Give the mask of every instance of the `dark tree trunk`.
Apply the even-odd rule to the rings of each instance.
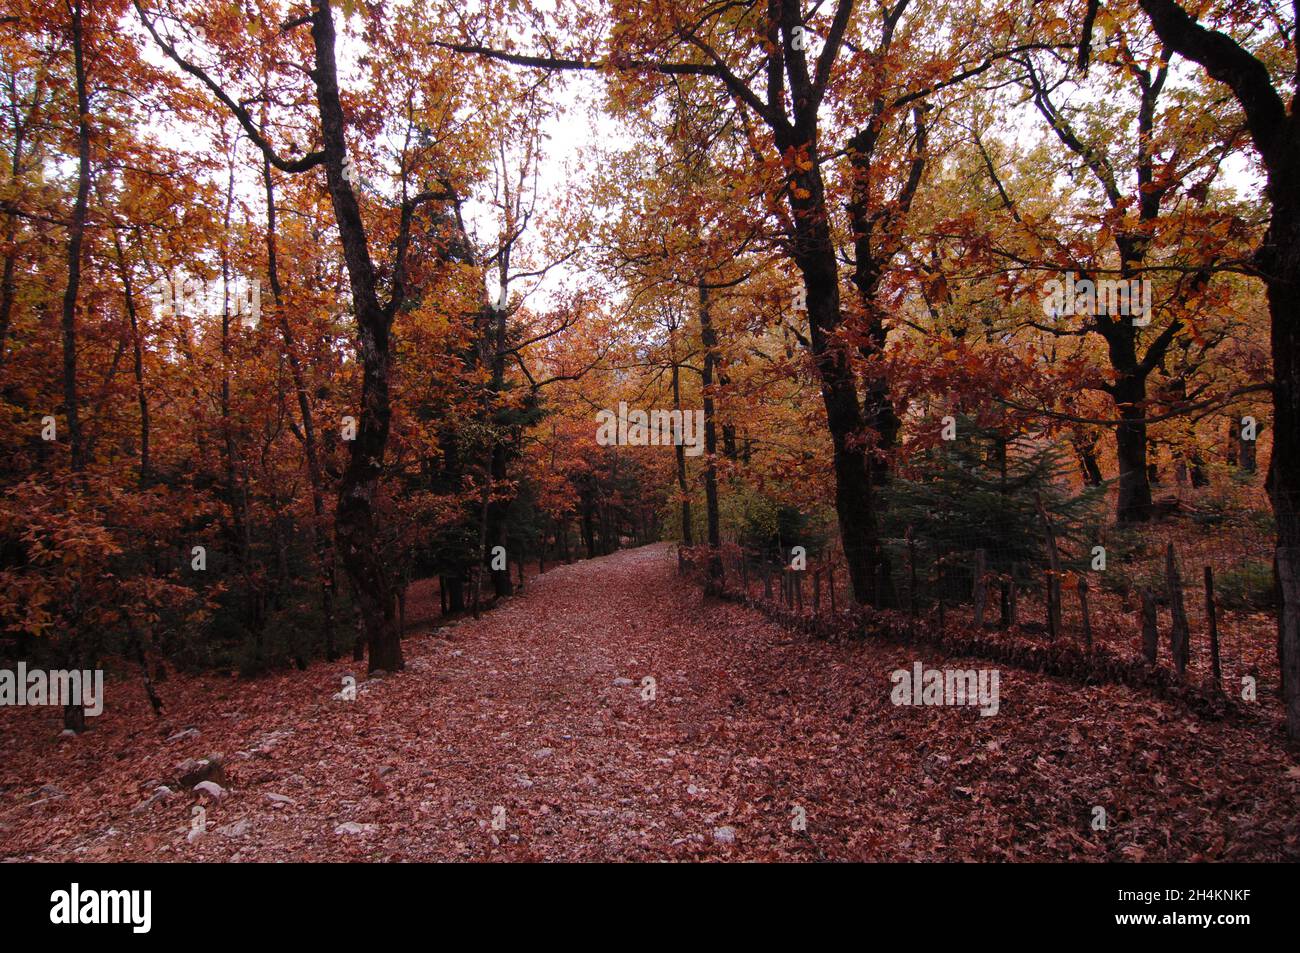
[[[463,612],[466,607],[463,578],[459,576],[443,577],[447,592],[448,613],[454,613]]]
[[[902,246],[897,222],[906,215],[919,188],[926,165],[927,131],[924,107],[916,107],[912,113],[915,135],[907,176],[893,200],[882,200],[876,193],[875,150],[885,119],[878,103],[869,122],[850,140],[850,163],[852,170],[852,190],[848,210],[853,231],[855,264],[853,279],[865,317],[865,332],[857,346],[864,366],[862,417],[868,479],[872,488],[882,488],[889,482],[891,453],[896,449],[901,425],[889,392],[889,383],[879,366],[887,340],[884,311],[876,297],[887,268]],[[877,546],[874,511],[870,515],[868,567],[871,605],[894,608],[899,605],[887,554]]]
[[[1255,472],[1257,468],[1256,439],[1248,439],[1243,435],[1244,425],[1239,425],[1237,431],[1238,450],[1237,455],[1238,465],[1241,470],[1250,473]],[[1255,434],[1256,438],[1260,429],[1257,423]]]
[[[1271,339],[1275,381],[1273,444],[1267,482],[1277,524],[1277,544],[1275,566],[1279,596],[1279,641],[1281,648],[1281,672],[1289,741],[1300,747],[1300,204],[1293,201],[1300,192],[1300,154],[1292,167],[1292,204],[1280,205],[1275,196],[1274,211],[1261,259],[1265,269],[1272,327]],[[1250,441],[1252,463],[1255,444]]]
[[[687,547],[693,546],[693,535],[689,487],[688,488],[685,445],[679,441],[675,446],[676,476],[681,502],[680,506],[682,527],[681,536],[683,544]],[[686,413],[682,409],[680,393],[680,366],[676,358],[675,342],[672,342],[673,351],[672,358],[672,389],[675,409],[681,413]]]
[[[4,368],[6,352],[6,347],[16,293],[15,273],[18,257],[15,247],[15,238],[17,233],[16,216],[11,213],[8,217],[3,238],[3,247],[9,249],[4,256],[3,270],[0,274],[0,371]],[[18,159],[15,155],[14,164],[14,178],[17,176]]]
[[[508,532],[507,520],[509,501],[499,498],[499,493],[492,496],[487,503],[487,568],[490,574],[494,595],[498,597],[509,597],[513,590],[509,569]],[[501,487],[507,479],[507,447],[498,440],[493,447],[491,459],[492,483],[494,487]],[[503,562],[503,568],[493,568],[491,550],[497,546],[507,551],[507,557]]]
[[[791,191],[790,201],[796,224],[794,257],[802,275],[809,320],[810,348],[819,378],[833,449],[833,464],[836,483],[836,512],[854,599],[861,604],[876,605],[880,552],[876,529],[873,488],[862,440],[866,425],[859,402],[855,378],[846,347],[835,339],[842,319],[836,255],[827,220],[823,182],[814,153],[812,168],[793,177],[798,188]],[[796,142],[777,142],[782,149],[796,147]]]
[[[83,14],[81,0],[75,0],[72,6],[72,37],[76,104],[78,112],[77,129],[78,166],[76,195],[68,226],[67,259],[68,274],[62,305],[63,392],[72,470],[79,473],[84,465],[84,443],[80,426],[77,375],[77,314],[82,262],[82,253],[91,177],[90,154],[90,117],[84,49]]]
[[[1099,486],[1104,479],[1097,457],[1096,448],[1096,437],[1092,438],[1083,438],[1073,441],[1073,445],[1079,460],[1081,472],[1084,484],[1088,486]]]
[[[1147,521],[1151,515],[1152,497],[1147,468],[1147,444],[1145,414],[1145,378],[1131,374],[1120,378],[1114,385],[1114,394],[1123,422],[1116,429],[1116,445],[1119,474],[1119,492],[1116,517],[1118,522],[1128,524]]]
[[[1300,746],[1300,198],[1300,122],[1274,87],[1267,67],[1227,35],[1203,28],[1174,0],[1139,0],[1161,40],[1182,55],[1201,64],[1211,77],[1229,86],[1245,113],[1246,124],[1265,168],[1271,211],[1269,226],[1255,260],[1266,287],[1270,312],[1273,377],[1274,440],[1267,483],[1277,523],[1276,570],[1279,594],[1279,642],[1288,740]]]
[[[596,550],[594,516],[594,501],[589,497],[584,497],[581,502],[581,533],[586,550],[588,560],[597,556]]]
[[[707,287],[702,281],[699,285],[699,314],[704,354],[702,372],[702,384],[706,459],[705,474],[705,485],[707,528],[709,550],[707,576],[711,588],[720,586],[724,578],[721,551],[719,505],[716,469],[717,435],[713,389],[713,376],[717,361],[717,336],[712,321]]]
[[[0,273],[0,372],[5,367],[6,346],[17,290],[15,275],[19,258],[15,242],[18,229],[18,215],[11,211],[5,215],[5,228],[1,242],[5,251],[3,269]],[[34,84],[29,112],[21,121],[14,117],[13,144],[10,167],[11,181],[16,182],[23,170],[23,150],[29,125],[38,114],[38,105],[44,101],[44,83],[38,78]],[[16,81],[11,76],[9,92],[13,103],[17,101]]]
[[[225,466],[225,488],[230,515],[230,533],[235,538],[244,594],[248,602],[247,624],[257,635],[256,661],[261,662],[261,628],[263,616],[259,602],[260,593],[253,577],[251,532],[246,505],[246,489],[239,473],[240,456],[235,437],[235,424],[232,419],[230,397],[231,343],[231,316],[229,310],[230,299],[227,291],[231,281],[228,243],[223,239],[220,258],[223,293],[220,346],[222,355],[222,373],[219,398],[223,455]],[[230,236],[231,212],[234,200],[234,165],[230,166],[223,222],[223,235]]]
[[[143,341],[133,294],[133,284],[116,226],[112,234],[119,275],[123,283],[125,308],[127,313],[132,340],[133,360],[133,373],[136,386],[137,405],[140,417],[140,460],[138,481],[141,488],[147,487],[150,481],[150,415],[143,370]]]
[[[390,358],[389,335],[395,307],[382,308],[376,292],[377,280],[355,194],[342,173],[346,154],[345,119],[337,83],[334,24],[328,0],[318,0],[312,15],[312,33],[316,58],[315,73],[328,186],[344,250],[354,307],[363,375],[359,426],[340,485],[335,531],[344,564],[360,606],[369,650],[368,670],[399,671],[404,665],[391,590],[378,540],[377,499],[391,417],[389,388]]]
[[[82,253],[91,176],[90,155],[89,107],[84,56],[83,18],[81,0],[74,0],[72,26],[76,97],[78,112],[78,160],[77,193],[68,229],[67,261],[68,275],[62,308],[63,391],[73,474],[79,478],[84,466],[84,447],[78,413],[77,364],[77,313]],[[70,598],[68,631],[64,637],[63,651],[73,667],[82,668],[79,595],[75,584]],[[64,710],[64,728],[78,733],[85,730],[84,708],[68,705]]]
[[[405,301],[405,257],[410,238],[411,217],[418,204],[434,197],[428,192],[403,202],[391,280],[393,294],[382,306],[377,295],[378,281],[356,195],[343,172],[347,156],[346,119],[338,86],[335,29],[329,0],[313,0],[311,13],[286,29],[309,22],[314,51],[314,67],[309,74],[315,85],[321,149],[290,161],[279,157],[244,105],[225,93],[202,68],[184,59],[137,2],[137,13],[153,39],[182,70],[199,79],[239,121],[245,133],[277,169],[298,174],[323,165],[348,277],[357,336],[357,353],[363,371],[358,430],[340,485],[335,519],[337,546],[360,610],[370,655],[369,669],[395,671],[404,667],[391,590],[379,544],[378,494],[390,424],[390,331],[393,317]]]
[[[325,649],[327,660],[334,661],[337,656],[334,631],[334,610],[336,586],[336,565],[331,531],[326,518],[325,479],[321,465],[313,411],[303,369],[297,351],[297,345],[288,316],[282,305],[283,288],[278,269],[276,201],[270,161],[263,157],[263,180],[267,204],[267,269],[279,325],[296,394],[302,425],[302,436],[311,490],[313,514],[312,539],[320,580]]]

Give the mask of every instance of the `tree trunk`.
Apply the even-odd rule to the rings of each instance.
[[[499,498],[499,492],[496,498],[489,498],[486,506],[488,551],[485,555],[487,560],[486,567],[490,573],[494,595],[499,598],[509,597],[513,591],[509,568],[508,531],[507,521],[509,501]],[[507,447],[498,439],[493,446],[490,463],[493,487],[502,487],[507,478]],[[506,550],[507,556],[501,569],[493,568],[490,553],[497,545]]]
[[[777,146],[782,150],[807,150],[810,167],[792,174],[788,198],[795,225],[792,252],[803,281],[809,326],[809,348],[820,382],[833,449],[837,517],[854,600],[862,604],[893,606],[892,589],[886,573],[883,591],[877,592],[882,577],[878,570],[881,555],[877,534],[872,479],[862,443],[866,427],[847,346],[839,337],[842,316],[836,248],[831,233],[825,191],[815,140],[792,128],[777,130]]]
[[[691,510],[684,443],[678,441],[675,446],[676,472],[678,488],[681,499],[680,509],[681,515],[681,537],[683,545],[687,547],[693,547],[693,532],[691,522]],[[680,367],[677,361],[674,347],[672,362],[672,389],[675,409],[683,414],[680,395]]]
[[[706,464],[705,469],[705,485],[707,528],[709,551],[707,563],[708,588],[715,589],[723,583],[723,571],[721,552],[719,505],[716,470],[717,432],[715,417],[715,403],[712,391],[714,370],[717,362],[717,335],[712,323],[707,284],[701,281],[698,288],[701,335],[704,351],[702,379]]]
[[[140,421],[140,460],[138,480],[140,488],[146,488],[150,481],[150,414],[143,373],[143,350],[142,335],[133,296],[133,283],[117,230],[115,226],[112,234],[116,259],[124,290],[124,300],[132,339],[133,359],[133,370]]]
[[[1096,448],[1097,444],[1096,437],[1075,439],[1072,443],[1078,457],[1083,481],[1086,486],[1099,486],[1104,479],[1097,457]]]
[[[358,350],[363,372],[359,426],[340,485],[336,521],[336,534],[343,562],[361,609],[369,651],[368,670],[399,671],[404,665],[389,582],[379,546],[376,502],[391,419],[389,387],[390,361],[389,336],[394,309],[381,307],[376,291],[377,281],[356,196],[342,173],[346,154],[345,119],[338,88],[335,55],[335,32],[329,0],[317,0],[311,17],[316,60],[315,73],[328,186],[344,251],[358,332]]]
[[[1114,392],[1122,423],[1116,427],[1116,444],[1119,473],[1119,491],[1116,516],[1118,523],[1129,524],[1148,521],[1151,517],[1152,499],[1147,463],[1147,443],[1145,415],[1145,379],[1127,374],[1115,383]]]
[[[1279,598],[1279,641],[1281,648],[1281,673],[1289,742],[1300,747],[1300,206],[1280,208],[1275,196],[1274,214],[1265,243],[1267,254],[1261,256],[1271,277],[1267,284],[1272,330],[1271,340],[1274,371],[1274,423],[1272,452],[1266,484],[1272,501],[1277,527],[1276,570]],[[1296,160],[1291,195],[1300,189],[1300,160]]]
[[[68,226],[67,259],[68,274],[62,305],[63,392],[72,470],[79,473],[84,467],[84,448],[79,416],[77,376],[77,314],[82,262],[82,254],[91,175],[90,144],[90,118],[84,50],[83,15],[81,0],[75,0],[72,6],[72,37],[76,103],[78,112],[77,129],[78,162],[76,195]]]
[[[465,611],[464,578],[459,576],[444,577],[444,581],[447,587],[447,611],[451,614]]]
[[[246,504],[246,490],[239,473],[239,452],[236,443],[230,401],[231,343],[231,322],[229,289],[231,281],[228,241],[223,237],[220,255],[223,296],[222,300],[220,345],[222,357],[222,371],[219,402],[227,500],[230,514],[230,529],[235,538],[244,596],[248,601],[248,627],[258,634],[256,660],[261,663],[261,628],[263,615],[259,608],[258,587],[253,578],[251,533]],[[231,160],[223,219],[223,236],[231,235],[231,212],[234,200],[234,164]]]
[[[1256,439],[1249,439],[1243,434],[1244,426],[1239,425],[1237,432],[1238,450],[1238,465],[1244,472],[1253,473],[1257,468]],[[1256,428],[1256,437],[1258,436],[1259,428],[1257,423]]]
[[[72,29],[78,124],[78,164],[77,193],[69,226],[67,251],[68,275],[62,307],[63,389],[72,470],[78,481],[84,466],[84,448],[78,413],[77,364],[77,310],[81,270],[81,262],[91,174],[90,154],[89,108],[84,57],[84,38],[81,0],[74,0]],[[74,668],[82,668],[79,599],[75,584],[71,596],[71,612],[63,650]],[[85,730],[85,713],[82,707],[69,705],[64,708],[64,728],[80,733]]]
[[[1272,207],[1269,227],[1254,259],[1268,291],[1273,369],[1274,442],[1267,483],[1277,523],[1276,569],[1280,602],[1278,636],[1282,657],[1282,674],[1288,738],[1292,745],[1300,745],[1300,488],[1300,200],[1300,127],[1273,82],[1267,66],[1225,34],[1205,29],[1175,0],[1139,0],[1161,40],[1181,55],[1201,64],[1211,77],[1229,86],[1245,114],[1246,124],[1267,173],[1266,192]]]
[[[18,217],[13,210],[6,214],[5,229],[0,244],[5,249],[3,270],[0,274],[0,372],[4,369],[6,357],[6,346],[17,290],[15,275],[19,257],[15,241],[18,230]],[[10,168],[11,181],[17,182],[23,170],[23,149],[27,129],[38,114],[38,106],[44,99],[44,84],[38,79],[34,86],[30,109],[21,122],[14,115],[12,150]]]
[[[334,608],[336,589],[336,570],[334,548],[326,518],[325,495],[325,481],[321,465],[313,411],[292,328],[282,302],[282,285],[278,269],[276,201],[270,161],[263,157],[263,179],[267,204],[267,269],[279,325],[296,394],[302,425],[303,442],[311,488],[313,515],[312,542],[320,577],[321,599],[326,657],[331,662],[337,658],[334,633]]]

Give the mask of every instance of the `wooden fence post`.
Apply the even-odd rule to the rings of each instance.
[[[1004,618],[1004,626],[1011,627],[1018,625],[1018,594],[1016,576],[1019,564],[1013,563],[1011,569],[1006,591],[1007,595],[1006,610]]]
[[[1158,644],[1157,607],[1154,594],[1149,587],[1143,587],[1141,594],[1141,610],[1143,645],[1143,653],[1148,664],[1155,665],[1157,660]]]
[[[1050,518],[1043,504],[1040,496],[1036,493],[1035,502],[1039,513],[1043,521],[1050,564],[1050,568],[1047,577],[1047,620],[1050,634],[1053,639],[1059,638],[1061,631],[1061,566],[1053,529]]]
[[[1170,637],[1172,655],[1178,675],[1184,675],[1188,661],[1190,645],[1189,628],[1183,600],[1182,584],[1178,574],[1173,543],[1169,541],[1166,548],[1166,580],[1172,620]]]
[[[1206,613],[1208,624],[1212,671],[1212,679],[1216,691],[1222,692],[1220,648],[1218,635],[1216,607],[1214,593],[1213,569],[1207,565],[1204,569],[1204,578]]]
[[[1082,617],[1083,632],[1086,649],[1091,652],[1093,647],[1088,600],[1088,583],[1085,575],[1080,574],[1077,585]]]
[[[918,607],[917,599],[915,543],[912,536],[912,530],[909,525],[906,535],[906,541],[908,557],[909,589],[909,615],[914,621],[917,617]]]

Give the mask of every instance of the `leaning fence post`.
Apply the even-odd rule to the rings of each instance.
[[[986,597],[986,551],[981,548],[976,550],[975,555],[973,591],[974,611],[974,625],[977,631],[983,629]]]
[[[1083,633],[1086,648],[1090,653],[1092,649],[1092,633],[1090,621],[1088,601],[1088,583],[1086,577],[1080,573],[1077,586],[1082,616]]]
[[[1212,675],[1215,691],[1222,691],[1220,650],[1218,634],[1213,574],[1212,568],[1207,565],[1204,569],[1204,579],[1206,614],[1208,622],[1209,638],[1211,654]]]
[[[1184,605],[1182,587],[1177,568],[1173,543],[1169,541],[1166,548],[1166,580],[1171,611],[1172,623],[1170,637],[1173,658],[1179,677],[1185,673],[1189,655],[1190,642],[1188,623]]]

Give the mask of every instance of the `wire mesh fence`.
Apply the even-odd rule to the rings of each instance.
[[[871,574],[855,596],[843,550],[836,545],[808,555],[794,547],[775,562],[770,554],[728,542],[715,555],[705,546],[678,550],[678,568],[717,591],[812,621],[830,620],[867,607],[902,614],[916,626],[1028,641],[1047,647],[1071,642],[1087,653],[1104,653],[1170,670],[1180,681],[1217,686],[1235,696],[1245,691],[1276,691],[1280,678],[1276,625],[1278,601],[1274,568],[1275,532],[1270,514],[1254,512],[1228,522],[1213,519],[1147,523],[1131,527],[1101,525],[1059,536],[1045,513],[1036,545],[999,545],[996,532],[956,533],[912,525],[901,537],[880,538]]]

